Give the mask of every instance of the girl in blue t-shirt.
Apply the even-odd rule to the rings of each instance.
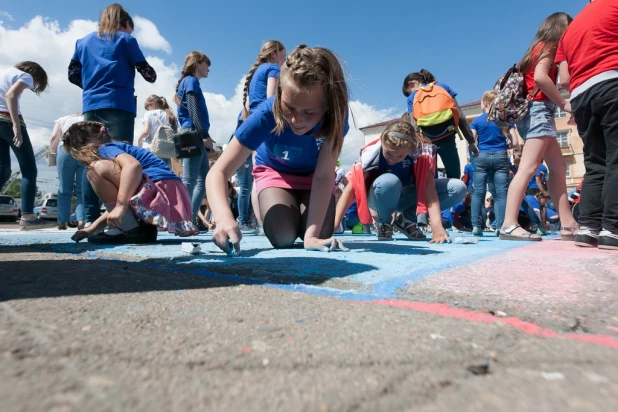
[[[135,38],[131,36],[134,29],[134,23],[128,12],[116,3],[109,6],[102,12],[97,31],[89,34],[76,42],[75,50],[68,69],[68,80],[83,90],[82,112],[85,120],[103,122],[114,140],[131,143],[133,139],[136,110],[136,99],[134,92],[135,71],[137,70],[147,82],[154,83],[156,79],[156,72],[147,62]],[[91,223],[100,215],[100,203],[87,179],[83,179],[83,189],[86,220]]]
[[[469,151],[473,153],[478,153],[473,136],[466,119],[456,100],[457,93],[444,83],[436,81],[432,73],[422,68],[419,72],[410,73],[404,80],[402,90],[407,99],[407,109],[412,118],[414,99],[419,88],[435,82],[435,85],[443,88],[450,94],[461,115],[457,126],[462,133],[469,145]],[[459,178],[461,170],[459,157],[456,145],[456,130],[452,134],[445,137],[440,137],[430,142],[437,147],[437,152],[440,157],[445,168],[446,172],[448,178]]]
[[[279,81],[280,67],[286,56],[286,49],[282,43],[272,39],[264,44],[254,64],[250,70],[246,78],[243,93],[243,110],[239,122],[239,126],[259,104],[276,93]],[[240,225],[241,233],[254,233],[255,231],[250,224],[249,216],[250,202],[250,195],[258,226],[262,227],[262,222],[257,201],[257,191],[252,191],[253,183],[252,173],[253,165],[252,155],[247,157],[245,162],[236,172],[239,186],[238,207],[239,212],[238,221]]]
[[[64,149],[77,160],[86,166],[88,179],[108,210],[90,226],[77,232],[72,239],[76,241],[87,238],[89,242],[103,244],[147,243],[156,241],[158,227],[180,237],[197,235],[199,231],[192,221],[191,206],[187,190],[180,180],[166,165],[163,161],[147,150],[121,142],[113,142],[107,128],[100,122],[85,121],[73,124],[63,136]],[[105,232],[98,232],[98,229],[106,225],[112,228]]]
[[[183,171],[182,180],[187,188],[192,200],[193,222],[197,221],[198,210],[205,195],[205,178],[210,168],[207,152],[213,149],[213,142],[209,133],[210,123],[206,102],[199,81],[208,77],[211,61],[203,52],[193,51],[186,56],[181,76],[176,86],[174,101],[178,106],[178,119],[180,126],[180,134],[184,131],[196,131],[202,143],[200,156],[183,159]]]
[[[281,69],[280,84],[276,94],[262,103],[236,131],[229,144],[207,178],[207,192],[217,225],[213,240],[221,249],[231,254],[238,253],[242,235],[227,203],[226,182],[252,152],[257,149],[256,162],[253,173],[258,193],[260,214],[263,218],[265,234],[275,248],[292,247],[298,237],[303,238],[305,249],[329,251],[344,246],[332,237],[335,213],[334,186],[334,171],[347,129],[348,92],[342,68],[336,56],[330,50],[323,48],[310,48],[302,44],[291,53]]]
[[[509,179],[510,164],[507,149],[507,139],[502,128],[492,121],[488,122],[487,114],[490,106],[496,95],[494,91],[488,91],[483,94],[481,101],[482,114],[472,121],[470,126],[473,134],[477,140],[479,155],[473,160],[476,168],[474,175],[473,194],[471,208],[473,234],[479,236],[483,235],[484,218],[481,210],[485,200],[488,183],[493,182],[494,186],[493,194],[495,205],[496,224],[501,227],[504,220]]]

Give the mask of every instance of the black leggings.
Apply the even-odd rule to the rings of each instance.
[[[308,209],[311,191],[305,190],[296,190],[277,188],[266,188],[259,193],[259,206],[263,221],[263,229],[272,246],[276,248],[288,248],[293,246],[297,238],[303,239],[307,228]],[[332,195],[324,220],[319,238],[326,239],[331,237],[334,230],[335,208],[335,199]]]

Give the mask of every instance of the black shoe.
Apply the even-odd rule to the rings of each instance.
[[[145,239],[145,243],[154,243],[157,241],[158,231],[158,227],[154,225],[142,223],[140,221],[140,227],[144,233]]]
[[[606,230],[602,230],[598,238],[598,249],[618,250],[618,234]]]
[[[105,232],[100,232],[88,237],[88,242],[98,244],[135,244],[150,243],[151,234],[150,237],[143,228],[138,226],[138,227],[116,235],[109,235]],[[156,227],[152,226],[155,228],[155,241],[156,239]]]
[[[599,231],[594,231],[587,229],[578,229],[575,234],[575,245],[582,247],[597,247],[599,240]]]

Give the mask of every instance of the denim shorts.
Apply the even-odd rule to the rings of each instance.
[[[520,121],[517,125],[517,129],[520,136],[524,139],[547,137],[557,138],[557,131],[554,116],[556,108],[556,104],[549,100],[544,101],[530,101],[528,106],[529,110],[525,118]]]

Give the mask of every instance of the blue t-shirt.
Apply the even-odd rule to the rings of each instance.
[[[391,165],[387,162],[383,154],[382,147],[380,150],[378,171],[380,176],[385,173],[391,173],[398,177],[404,187],[411,185],[415,183],[413,169],[412,167],[413,163],[413,158],[409,155],[404,158],[401,162]]]
[[[255,70],[248,89],[248,93],[250,113],[264,101],[267,97],[267,87],[268,79],[272,77],[279,78],[280,72],[280,68],[277,64],[263,63]]]
[[[267,166],[280,172],[301,175],[308,175],[315,171],[319,153],[326,138],[317,138],[313,135],[319,130],[321,123],[317,124],[310,135],[296,135],[287,125],[279,136],[273,131],[276,125],[273,113],[274,95],[260,104],[235,132],[235,136],[242,145],[257,152],[255,162],[256,166]],[[347,134],[349,127],[346,119],[343,136]]]
[[[483,113],[471,122],[470,128],[477,131],[478,137],[478,146],[479,152],[502,151],[507,151],[506,138],[503,133],[501,128],[493,121],[487,122],[488,113]]]
[[[193,128],[193,122],[190,117],[187,105],[186,93],[193,92],[196,96],[198,101],[198,105],[206,133],[209,132],[209,127],[210,127],[208,111],[203,93],[200,86],[199,81],[196,77],[189,75],[182,79],[178,89],[177,95],[182,104],[178,106],[178,118],[180,126],[184,128]]]
[[[443,88],[454,98],[457,96],[457,93],[453,90],[447,85],[441,82],[435,82],[435,85],[439,86]],[[410,94],[407,99],[408,113],[411,113],[415,96],[417,92],[418,91],[415,91]],[[427,85],[423,85],[421,86],[425,86]]]
[[[464,174],[468,174],[468,179],[467,186],[468,188],[473,187],[474,170],[474,166],[473,165],[469,163],[464,166]]]
[[[134,37],[124,32],[102,39],[94,32],[77,41],[74,54],[72,60],[80,62],[82,66],[83,104],[82,111],[86,112],[101,109],[116,109],[136,113],[136,103],[134,95],[135,65],[146,60]]]
[[[540,164],[540,165],[537,171],[530,181],[528,187],[528,188],[533,189],[540,189],[537,184],[536,181],[536,177],[543,175],[541,182],[545,183],[548,171],[548,170],[544,164]]]
[[[105,158],[113,159],[117,156],[124,153],[128,154],[135,158],[141,165],[143,173],[149,176],[152,181],[155,182],[162,180],[175,180],[180,181],[181,179],[172,172],[167,166],[164,161],[145,149],[124,143],[116,142],[110,142],[112,143],[107,143],[98,149],[100,155]]]

